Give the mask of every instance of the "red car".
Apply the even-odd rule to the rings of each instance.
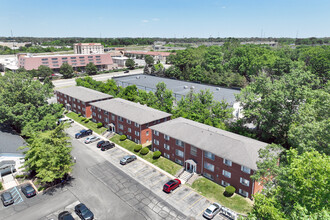
[[[163,191],[167,192],[167,193],[171,192],[175,189],[181,185],[181,181],[178,179],[173,179],[175,180],[171,180],[164,185],[163,187]]]

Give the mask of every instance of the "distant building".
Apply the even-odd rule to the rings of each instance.
[[[112,57],[113,62],[119,66],[117,67],[125,67],[126,60],[130,59],[126,57]]]
[[[84,54],[62,55],[46,55],[36,56],[29,54],[18,54],[18,66],[26,69],[27,70],[37,69],[41,65],[47,66],[55,71],[59,71],[60,66],[64,63],[68,63],[70,65],[75,69],[80,68],[83,72],[85,67],[89,62],[93,63],[97,66],[98,70],[107,70],[116,68],[117,65],[113,63],[111,55],[107,54]]]
[[[147,55],[149,55],[153,57],[155,61],[158,61],[165,62],[167,57],[172,54],[176,54],[174,53],[168,52],[164,52],[146,51],[125,51],[125,56],[129,57],[133,57],[137,59],[145,59],[143,58]]]
[[[77,54],[103,54],[104,52],[104,46],[102,44],[98,43],[76,43],[78,44],[74,44],[74,53]]]

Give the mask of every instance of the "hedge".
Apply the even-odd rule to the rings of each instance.
[[[155,151],[153,154],[153,159],[157,159],[161,156],[161,152],[159,151]]]
[[[89,121],[89,119],[87,119],[86,118],[85,123],[88,123]]]
[[[104,125],[100,122],[98,123],[97,124],[97,128],[100,128]]]
[[[139,152],[142,148],[142,146],[143,145],[139,144],[135,146],[134,149],[135,152]]]
[[[126,135],[121,135],[120,137],[120,141],[122,141],[126,140],[127,136],[126,138]]]
[[[145,147],[141,149],[140,154],[145,155],[149,153],[149,148],[147,147]]]
[[[86,119],[87,118],[83,117],[82,116],[81,121],[85,121]]]
[[[225,190],[224,195],[228,197],[232,196],[235,192],[236,191],[235,187],[231,186],[227,186],[226,188],[225,186]]]
[[[3,188],[3,186],[1,182],[0,183],[0,190],[4,189]]]
[[[78,117],[79,117],[83,114],[80,113],[78,113]]]

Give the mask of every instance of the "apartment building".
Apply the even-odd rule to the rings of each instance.
[[[257,169],[258,151],[269,144],[262,142],[200,123],[182,118],[178,118],[156,125],[150,127],[153,133],[152,149],[161,151],[163,156],[185,167],[186,171],[194,172],[202,175],[215,182],[224,186],[231,185],[236,188],[236,192],[246,197],[252,198],[253,194],[261,190],[262,186],[257,182],[251,179],[251,175],[253,175]]]
[[[74,112],[82,114],[83,116],[88,118],[92,116],[91,103],[93,103],[99,101],[111,99],[113,98],[113,96],[103,93],[87,88],[79,86],[72,86],[74,87],[69,87],[61,89],[56,90],[55,93],[57,98],[57,102],[62,104],[67,108],[65,109],[71,110]]]
[[[74,44],[74,53],[77,54],[103,54],[104,52],[104,46],[100,43],[78,43]]]
[[[119,98],[112,99],[91,103],[92,107],[92,120],[95,122],[100,122],[110,130],[110,131],[115,132],[121,135],[126,135],[128,139],[140,144],[144,144],[151,143],[152,139],[152,135],[151,131],[149,127],[150,126],[162,123],[171,119],[171,114],[154,109],[141,104],[132,102]]]

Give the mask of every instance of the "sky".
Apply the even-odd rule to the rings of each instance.
[[[151,37],[181,38],[186,37],[201,37],[205,38],[212,37],[290,37],[294,38],[319,37],[330,37],[330,0],[194,0],[98,0],[0,0],[0,36],[17,36],[40,37]]]

